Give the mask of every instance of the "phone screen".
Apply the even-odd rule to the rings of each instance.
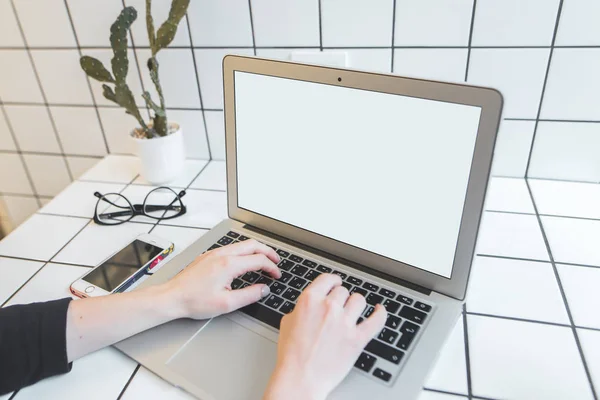
[[[131,243],[91,272],[81,279],[103,289],[109,292],[111,292],[133,275],[141,268],[163,251],[163,249],[153,245],[136,239]]]

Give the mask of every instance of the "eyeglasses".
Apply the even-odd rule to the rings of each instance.
[[[157,220],[163,220],[175,218],[186,213],[186,208],[180,200],[187,193],[183,190],[178,193],[167,187],[158,187],[147,194],[144,200],[143,204],[132,204],[127,198],[120,194],[114,193],[102,194],[96,191],[94,194],[98,199],[95,210],[94,219],[95,223],[102,225],[118,225],[127,222],[136,216],[142,215]]]

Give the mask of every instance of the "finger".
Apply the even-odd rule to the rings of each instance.
[[[337,305],[341,308],[343,308],[349,296],[349,292],[348,291],[345,287],[341,286],[336,286],[329,294],[327,297],[331,302]]]
[[[270,294],[270,290],[269,286],[262,284],[254,284],[256,285],[251,285],[242,289],[233,290],[228,293],[229,299],[228,303],[230,312],[246,306],[256,302]]]
[[[366,301],[363,295],[357,293],[353,293],[349,298],[346,303],[345,308],[346,315],[355,323],[361,315],[366,306]]]
[[[240,276],[250,271],[255,271],[262,270],[278,280],[281,276],[281,272],[277,266],[268,258],[263,254],[254,254],[250,255],[229,257],[226,266],[231,275],[232,278]]]
[[[327,296],[330,291],[337,286],[341,286],[341,279],[338,275],[323,273],[312,282],[303,292],[310,292],[311,294],[323,297]]]
[[[228,255],[237,256],[250,255],[260,253],[266,256],[275,263],[279,263],[280,259],[278,254],[271,248],[253,239],[251,239],[244,241],[229,245],[216,249],[215,253],[222,255]]]
[[[357,324],[357,329],[361,332],[361,336],[363,337],[365,345],[370,340],[383,329],[387,318],[387,313],[385,308],[382,304],[377,304],[373,313],[366,319],[358,325]]]

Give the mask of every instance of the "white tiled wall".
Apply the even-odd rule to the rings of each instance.
[[[225,159],[220,59],[228,53],[287,59],[292,51],[345,51],[351,68],[491,86],[501,90],[505,98],[504,118],[498,137],[493,175],[524,177],[529,165],[529,176],[600,182],[600,19],[599,0],[299,0],[193,0],[171,47],[160,53],[161,75],[170,117],[183,126],[188,158]],[[131,28],[135,49],[129,50],[130,70],[128,81],[142,106],[141,90],[153,91],[145,65],[149,52],[145,28],[144,0],[0,0],[0,194],[9,219],[19,222],[107,153],[132,153],[127,135],[136,122],[102,97],[99,83],[89,80],[79,68],[79,54],[89,54],[107,62],[111,56],[108,38],[110,25],[125,3],[137,8],[141,17]],[[168,15],[169,0],[154,1],[153,14],[157,25]]]

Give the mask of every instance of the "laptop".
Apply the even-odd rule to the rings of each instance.
[[[167,281],[205,251],[252,238],[273,247],[281,257],[282,276],[277,282],[260,273],[248,273],[233,281],[234,289],[258,282],[270,284],[271,295],[239,311],[207,321],[177,320],[137,335],[115,346],[156,374],[200,399],[232,400],[260,399],[275,365],[279,324],[283,315],[292,311],[300,293],[321,273],[337,273],[349,291],[363,294],[368,302],[362,318],[367,318],[379,302],[389,311],[385,328],[366,346],[349,375],[332,394],[330,399],[409,399],[417,397],[440,350],[461,313],[475,248],[503,101],[500,93],[492,89],[416,79],[404,77],[228,55],[223,61],[228,217],[139,286],[143,287]]]

